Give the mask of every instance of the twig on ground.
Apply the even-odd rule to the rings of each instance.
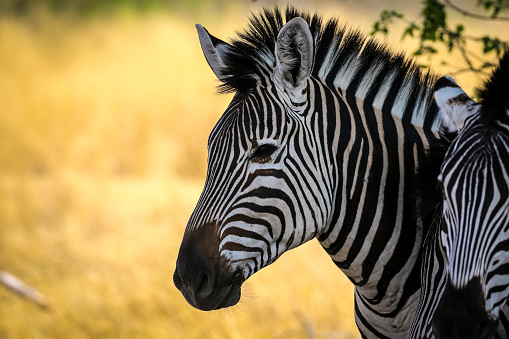
[[[18,294],[31,300],[39,306],[45,309],[49,309],[49,304],[46,297],[39,292],[33,287],[26,284],[21,280],[11,274],[4,271],[0,271],[0,283],[4,285],[12,291]]]

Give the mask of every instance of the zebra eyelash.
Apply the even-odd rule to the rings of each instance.
[[[250,156],[250,160],[256,161],[260,162],[260,161],[264,162],[268,161],[271,156],[276,152],[278,148],[276,145],[270,144],[263,144],[258,146]]]

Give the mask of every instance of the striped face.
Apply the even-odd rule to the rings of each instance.
[[[218,254],[227,260],[233,270],[241,272],[244,279],[271,263],[283,253],[313,238],[320,226],[324,224],[325,213],[319,206],[330,205],[321,192],[326,190],[320,167],[323,161],[317,149],[323,145],[317,145],[312,126],[307,125],[313,120],[291,112],[280,99],[274,87],[265,88],[259,85],[254,93],[241,97],[236,97],[210,135],[209,144],[208,174],[203,193],[189,222],[187,232],[189,233],[205,224],[216,224],[216,234],[219,238]]]
[[[481,125],[478,114],[466,122],[464,129],[453,143],[442,166],[443,194],[444,198],[443,213],[445,224],[442,231],[442,240],[448,260],[448,273],[451,283],[458,288],[466,286],[471,279],[482,277],[480,281],[486,301],[485,310],[496,316],[509,293],[509,213],[509,139],[497,133],[492,134]]]
[[[327,222],[332,204],[330,174],[324,170],[329,162],[330,151],[324,143],[322,114],[315,111],[314,100],[318,83],[310,77],[312,62],[306,61],[312,54],[312,43],[306,45],[306,24],[300,17],[288,22],[281,31],[277,46],[278,59],[273,75],[261,81],[249,93],[238,93],[210,134],[208,145],[209,152],[207,178],[203,192],[187,226],[177,261],[174,282],[191,305],[204,311],[231,306],[239,301],[241,284],[255,272],[275,261],[282,253],[313,238]],[[226,75],[222,74],[220,42],[198,27],[207,60],[220,79]],[[294,65],[287,64],[285,58],[291,57],[293,61],[296,54],[304,59]],[[300,49],[297,53],[287,48]]]
[[[508,126],[495,121],[488,126],[483,119],[482,105],[472,102],[451,79],[442,80],[443,87],[435,94],[438,103],[451,119],[451,125],[460,130],[458,137],[454,140],[445,158],[439,179],[443,186],[443,221],[441,233],[441,241],[448,262],[447,271],[448,280],[444,294],[435,315],[437,333],[442,333],[446,327],[448,331],[455,326],[470,331],[471,327],[464,324],[473,323],[477,328],[476,337],[488,337],[495,331],[500,309],[504,305],[509,294],[509,131]]]
[[[290,111],[278,97],[274,87],[265,88],[260,85],[254,93],[243,96],[236,96],[210,135],[208,147],[209,153],[207,177],[204,190],[188,224],[179,256],[180,274],[192,265],[184,258],[191,257],[195,260],[202,256],[199,266],[207,265],[211,271],[203,284],[214,280],[217,273],[225,271],[226,279],[239,284],[260,269],[275,261],[282,253],[313,238],[325,224],[332,204],[329,188],[321,166],[325,163],[324,153],[313,128],[316,118],[312,116],[301,116]],[[186,296],[191,304],[200,308],[205,308],[190,296]],[[229,306],[229,304],[217,304],[213,308]]]

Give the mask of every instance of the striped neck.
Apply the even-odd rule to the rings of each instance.
[[[423,80],[415,73],[406,74],[374,63],[364,68],[352,63],[337,71],[335,76],[324,76],[320,82],[338,97],[334,112],[328,111],[327,125],[335,131],[327,133],[334,138],[329,141],[334,153],[334,168],[337,178],[333,211],[328,224],[318,239],[336,264],[356,286],[356,303],[359,310],[358,317],[369,313],[369,318],[357,320],[360,327],[365,326],[363,333],[392,337],[398,333],[404,335],[410,327],[412,316],[418,305],[420,281],[420,259],[424,235],[430,227],[431,221],[417,214],[420,202],[415,189],[418,185],[417,169],[426,162],[426,153],[439,144],[439,120],[435,119],[436,108],[431,100],[431,91],[428,85],[432,80],[431,75]],[[389,322],[395,327],[389,331],[383,330]]]

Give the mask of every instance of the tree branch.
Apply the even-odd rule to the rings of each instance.
[[[492,20],[509,21],[509,17],[493,16],[489,16],[481,15],[467,11],[455,5],[449,0],[443,0],[445,4],[446,5],[456,11],[462,14],[476,19],[485,20]]]

